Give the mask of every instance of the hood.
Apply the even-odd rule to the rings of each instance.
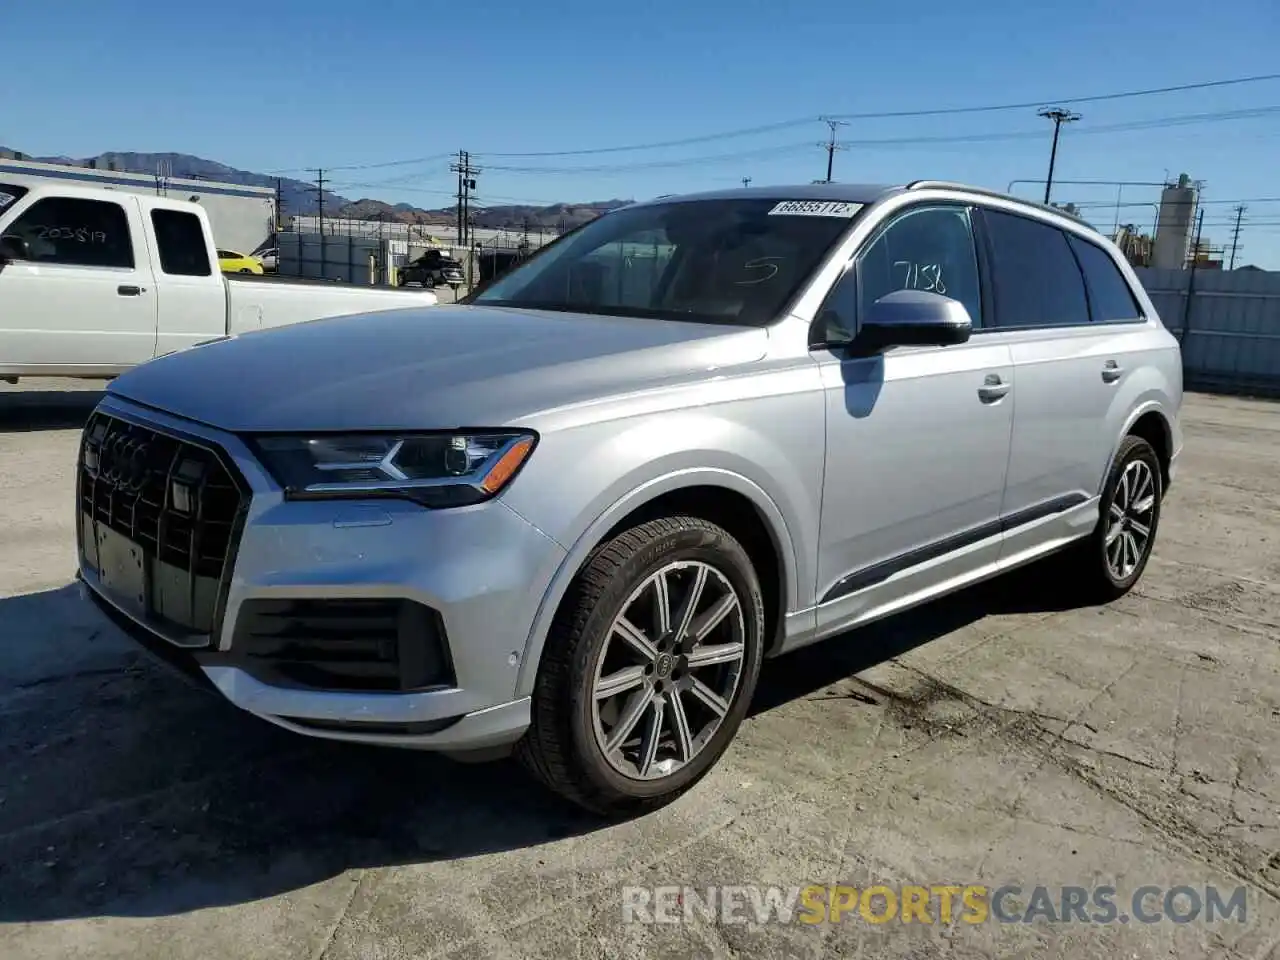
[[[240,335],[172,353],[137,367],[111,382],[108,392],[151,407],[232,432],[287,432],[305,430],[441,429],[511,425],[547,410],[703,376],[761,358],[768,337],[765,330],[707,324],[471,306],[434,306],[318,320]]]

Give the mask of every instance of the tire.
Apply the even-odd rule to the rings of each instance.
[[[248,268],[241,268],[238,272],[241,274],[251,274],[254,272]]]
[[[554,792],[586,810],[605,816],[629,816],[666,805],[697,783],[724,753],[744,718],[759,676],[765,633],[764,609],[758,577],[744,549],[727,531],[698,517],[674,516],[645,522],[600,545],[587,559],[561,603],[546,640],[533,692],[531,726],[516,748],[517,757],[532,774]],[[655,614],[658,578],[665,582],[671,625],[679,625],[691,583],[702,578],[701,601],[690,617],[694,629],[710,623],[722,606],[729,610],[706,635],[707,644],[686,640],[672,652],[675,629],[662,637]],[[648,637],[657,637],[652,658],[612,629],[623,612]],[[622,733],[623,747],[610,751],[606,742],[623,728],[628,711],[656,693],[634,726],[634,738]],[[618,688],[624,692],[599,698],[594,695],[601,682],[637,672],[647,670],[636,685]],[[736,661],[690,666],[684,655],[705,659],[733,655],[741,638],[741,657]],[[646,761],[644,747],[659,742]],[[655,715],[660,736],[652,737]],[[730,591],[738,604],[730,608]],[[709,689],[716,699],[704,699]]]
[[[1070,550],[1064,558],[1068,561],[1071,575],[1088,601],[1106,603],[1125,596],[1140,579],[1148,562],[1157,535],[1164,492],[1160,463],[1154,448],[1141,437],[1130,435],[1123,440],[1110,468],[1101,498],[1099,521],[1092,534]],[[1128,550],[1123,566],[1115,562],[1120,550]],[[1149,509],[1135,510],[1144,506],[1149,497]],[[1140,536],[1143,529],[1148,530],[1145,539]],[[1131,551],[1137,548],[1136,562]]]

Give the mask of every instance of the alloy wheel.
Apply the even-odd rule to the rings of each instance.
[[[1125,467],[1116,488],[1108,514],[1108,527],[1104,540],[1104,553],[1109,573],[1116,581],[1123,581],[1131,576],[1141,563],[1150,547],[1156,507],[1156,482],[1150,466],[1146,461],[1138,459],[1131,462]]]
[[[714,567],[701,561],[674,561],[649,576],[630,595],[609,628],[592,686],[592,720],[597,744],[610,767],[629,778],[651,780],[666,777],[688,764],[707,746],[729,712],[738,689],[746,652],[746,629],[741,599],[726,577]]]

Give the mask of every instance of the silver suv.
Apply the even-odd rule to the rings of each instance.
[[[562,238],[461,304],[324,320],[207,344],[148,363],[114,381],[84,430],[78,476],[80,574],[93,601],[144,645],[246,710],[300,734],[486,757],[512,750],[552,789],[597,812],[635,811],[667,802],[700,779],[726,749],[746,713],[764,661],[1056,552],[1069,565],[1061,583],[1103,599],[1124,595],[1144,572],[1180,448],[1180,350],[1117,249],[1086,225],[1049,208],[957,184],[918,182],[899,187],[818,185],[663,198],[610,212]]]

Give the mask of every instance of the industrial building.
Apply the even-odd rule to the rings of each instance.
[[[274,232],[275,215],[275,193],[273,189],[199,180],[0,158],[0,179],[27,185],[61,182],[71,185],[100,187],[135,194],[160,195],[197,202],[206,210],[217,247],[247,253],[256,251],[268,242]]]

